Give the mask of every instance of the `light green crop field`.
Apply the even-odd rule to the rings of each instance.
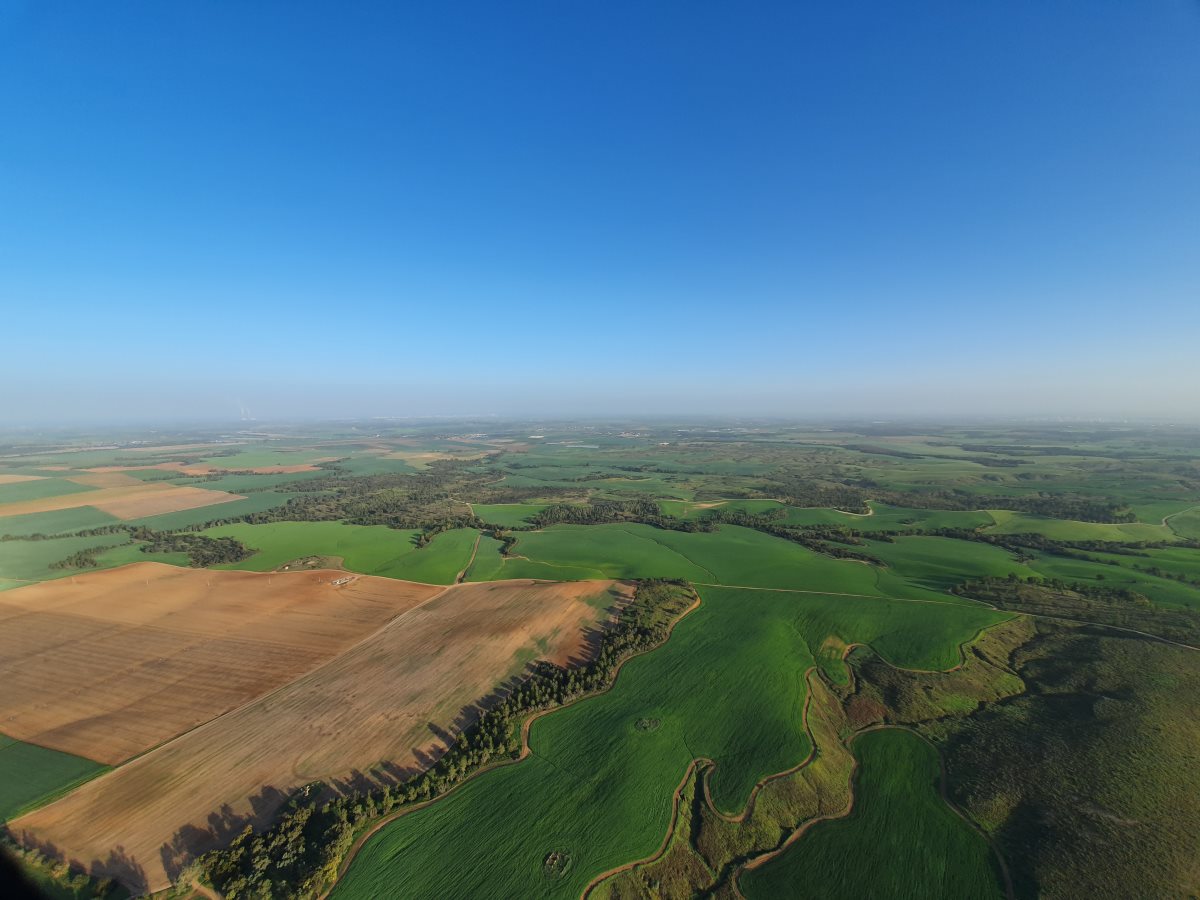
[[[1044,577],[1055,578],[1071,583],[1088,583],[1098,586],[1127,589],[1144,595],[1158,606],[1200,610],[1200,586],[1158,576],[1131,568],[1135,565],[1148,567],[1158,565],[1165,571],[1176,570],[1180,564],[1175,559],[1194,562],[1194,558],[1200,558],[1200,551],[1179,550],[1176,559],[1148,555],[1172,551],[1151,551],[1145,556],[1119,556],[1115,554],[1090,554],[1097,561],[1081,560],[1040,553],[1030,566]],[[1104,560],[1113,561],[1114,565],[1105,564]]]
[[[869,542],[866,552],[886,562],[890,574],[932,590],[943,591],[965,580],[990,576],[1003,577],[1013,573],[1024,579],[1037,574],[1033,569],[1018,562],[1011,552],[993,545],[933,536],[899,536],[890,543],[875,541]]]
[[[68,509],[4,517],[0,517],[0,535],[28,535],[37,534],[54,535],[95,528],[120,522],[118,518],[91,507],[84,506]]]
[[[42,479],[5,484],[0,484],[0,505],[87,492],[97,489],[93,487],[79,484],[63,478],[42,478]]]
[[[471,574],[472,580],[527,578],[574,580],[593,578],[682,578],[701,583],[936,600],[953,603],[966,602],[886,569],[850,560],[833,559],[781,538],[737,526],[721,526],[711,532],[679,532],[637,524],[562,525],[522,534],[506,559],[491,556],[496,550],[483,547]]]
[[[853,749],[860,766],[855,782],[853,813],[844,819],[818,823],[778,857],[741,875],[738,885],[749,900],[776,898],[891,898],[917,900],[939,897],[966,900],[1004,897],[988,843],[941,799],[938,784],[940,772],[936,749],[915,735],[901,729],[885,729],[863,734],[854,740]]]
[[[801,762],[811,747],[800,722],[806,693],[804,674],[832,636],[839,642],[869,641],[899,665],[948,666],[958,662],[960,645],[1001,617],[983,608],[702,587],[703,604],[681,621],[665,645],[628,662],[611,690],[537,719],[530,732],[531,755],[523,762],[488,771],[436,802],[399,818],[369,840],[333,893],[337,900],[383,896],[400,883],[409,897],[576,897],[591,878],[624,862],[646,856],[658,846],[669,824],[672,794],[694,757],[709,757],[717,763],[710,783],[716,807],[731,812],[743,807],[756,780]],[[542,864],[553,850],[569,854],[571,863],[561,877],[546,877]],[[634,724],[641,718],[658,719],[658,729],[640,731]]]
[[[1194,540],[1200,540],[1200,505],[1171,516],[1168,520],[1168,527],[1181,537]]]
[[[109,547],[127,542],[129,535],[122,533],[79,537],[61,537],[38,541],[14,540],[0,542],[0,577],[20,582],[33,582],[76,574],[79,570],[51,568],[51,564],[61,561],[83,550],[98,547]]]
[[[62,794],[81,783],[108,770],[107,766],[91,760],[15,740],[0,733],[0,821],[13,818]]]
[[[1002,534],[1037,533],[1056,540],[1071,541],[1173,541],[1177,535],[1168,526],[1139,523],[1101,523],[1070,521],[1031,515],[1005,510],[988,510],[996,525],[982,529],[990,533]]]
[[[428,546],[418,549],[414,542],[419,532],[390,529],[384,526],[363,526],[334,522],[279,522],[259,525],[243,524],[220,526],[201,532],[212,537],[231,536],[258,552],[242,562],[216,567],[257,571],[270,571],[292,561],[309,556],[340,556],[346,569],[361,573],[436,584],[449,584],[469,563],[477,532],[471,529],[456,529],[437,535]]]
[[[475,514],[486,523],[506,527],[512,527],[525,526],[529,524],[528,519],[546,508],[550,504],[542,503],[514,503],[512,504],[473,504],[472,507]]]

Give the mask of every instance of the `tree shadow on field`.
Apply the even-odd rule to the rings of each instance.
[[[271,821],[276,813],[288,800],[289,795],[273,786],[266,786],[257,794],[249,798],[251,812],[237,815],[228,804],[222,805],[217,811],[210,813],[204,826],[189,824],[182,826],[169,841],[160,846],[160,855],[163,866],[169,878],[174,881],[183,869],[197,857],[207,851],[226,846],[248,826],[260,827]]]
[[[9,831],[14,841],[28,849],[37,851],[45,858],[66,863],[73,874],[83,873],[97,880],[111,878],[126,886],[134,897],[148,892],[148,881],[144,868],[119,845],[112,849],[104,859],[97,859],[88,864],[76,859],[70,859],[53,843],[39,838],[28,831],[23,831],[19,834]],[[1,890],[0,896],[6,896]]]

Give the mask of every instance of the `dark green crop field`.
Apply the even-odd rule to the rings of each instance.
[[[776,859],[744,873],[738,884],[748,899],[884,897],[923,900],[935,897],[980,900],[1005,896],[987,841],[947,805],[940,795],[940,768],[935,748],[911,733],[896,728],[864,733],[852,745],[859,766],[854,787],[854,808],[848,818],[819,823]]]

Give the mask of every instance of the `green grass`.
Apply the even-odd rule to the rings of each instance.
[[[0,734],[0,820],[11,819],[66,792],[73,787],[107,770],[107,766],[84,758],[19,741]]]
[[[947,806],[940,796],[938,751],[916,735],[897,728],[864,733],[854,741],[853,749],[860,766],[855,785],[853,813],[846,819],[818,823],[779,857],[742,875],[738,883],[747,898],[834,898],[877,897],[918,900],[929,898],[1001,898],[1003,893],[987,842]]]
[[[92,507],[85,506],[68,509],[3,517],[0,517],[0,535],[20,535],[41,534],[52,535],[94,528],[117,523],[120,519]]]
[[[531,755],[523,762],[484,773],[443,798],[388,825],[367,843],[333,894],[338,899],[382,896],[401,883],[406,896],[576,897],[587,882],[602,871],[652,852],[667,831],[673,792],[694,756],[710,757],[718,763],[711,782],[715,805],[728,812],[742,808],[756,780],[796,764],[809,752],[809,740],[800,725],[805,693],[803,675],[831,633],[847,641],[875,641],[890,658],[908,665],[955,664],[959,645],[998,617],[983,608],[702,587],[703,605],[681,621],[667,645],[628,662],[611,690],[536,720],[530,733]],[[545,856],[556,849],[570,853],[573,862],[563,878],[549,879],[541,871]],[[635,722],[644,717],[660,719],[658,730],[637,730]]]
[[[901,536],[888,543],[871,541],[866,552],[888,563],[890,574],[935,591],[942,591],[969,578],[1003,577],[1013,572],[1024,579],[1037,574],[1034,570],[1018,562],[1010,552],[992,545],[933,536]]]
[[[0,505],[87,492],[97,489],[93,487],[76,483],[63,478],[43,478],[43,479],[5,484],[0,484]]]
[[[1200,540],[1200,506],[1189,509],[1172,516],[1168,520],[1168,526],[1175,534],[1188,539]]]
[[[543,503],[514,503],[510,504],[473,504],[472,508],[475,514],[486,523],[506,527],[515,527],[528,525],[530,518],[546,508],[549,504]]]
[[[987,510],[997,524],[983,530],[991,534],[1038,533],[1055,540],[1072,541],[1172,541],[1177,535],[1169,528],[1160,524],[1130,523],[1118,523],[1114,524],[1070,521],[1031,515],[1005,510]]]
[[[12,540],[0,542],[0,578],[22,582],[39,581],[78,573],[81,570],[51,569],[50,565],[86,549],[125,543],[129,538],[124,532],[84,537],[62,537],[37,541]]]
[[[341,556],[345,568],[360,573],[438,584],[451,584],[458,573],[467,566],[477,532],[470,529],[457,529],[440,534],[425,548],[418,549],[414,542],[418,532],[391,529],[384,526],[364,526],[333,522],[280,522],[260,525],[236,524],[209,529],[202,533],[215,537],[232,536],[258,551],[245,561],[217,568],[268,571],[299,558],[310,556]]]
[[[787,540],[737,526],[721,526],[712,532],[687,533],[634,524],[554,526],[537,532],[520,533],[509,558],[501,560],[493,547],[483,548],[470,576],[474,581],[519,578],[556,579],[674,577],[704,583],[939,600],[954,603],[964,602],[942,592],[938,585],[960,579],[942,578],[933,588],[915,578],[910,580],[895,572],[854,561],[834,559]]]

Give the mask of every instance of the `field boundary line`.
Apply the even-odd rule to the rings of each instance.
[[[563,704],[534,712],[522,722],[520,733],[521,748],[517,757],[497,760],[479,768],[469,776],[437,796],[386,815],[371,825],[354,840],[337,868],[334,880],[323,892],[318,895],[317,900],[326,900],[344,877],[353,861],[368,840],[386,826],[400,818],[444,799],[462,787],[493,770],[520,763],[532,754],[529,737],[533,723],[541,717],[567,708],[585,700],[606,694],[616,686],[621,671],[628,662],[662,648],[670,639],[678,625],[702,605],[702,598],[694,591],[695,595],[692,604],[670,623],[663,640],[653,647],[626,657],[617,664],[611,682],[601,690],[581,695]]]
[[[449,585],[424,600],[394,616],[382,625],[345,649],[293,678],[262,694],[257,695],[240,704],[138,753],[112,767],[110,772],[115,771],[179,740],[195,731],[221,719],[245,709],[258,702],[269,698],[299,681],[319,671],[388,629],[399,620],[441,597],[458,585]],[[265,575],[273,573],[253,573]],[[417,582],[409,582],[415,584],[422,584]]]

